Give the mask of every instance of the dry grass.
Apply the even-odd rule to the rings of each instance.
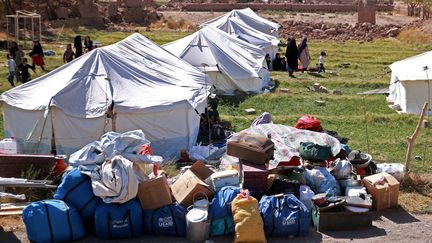
[[[173,19],[171,16],[167,18],[164,18],[156,22],[151,24],[149,28],[159,30],[161,29],[178,30],[194,30],[198,27],[197,26],[191,22],[182,18],[178,20]]]
[[[423,44],[429,44],[432,40],[432,35],[429,34],[418,29],[405,29],[407,30],[403,30],[398,36],[397,39],[408,44],[416,44],[414,45]]]
[[[403,207],[408,211],[414,213],[432,213],[432,180],[430,174],[423,174],[409,173],[401,185],[401,193],[399,199],[399,204]]]

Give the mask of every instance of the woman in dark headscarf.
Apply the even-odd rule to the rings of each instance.
[[[309,66],[311,57],[310,56],[307,43],[307,39],[308,38],[304,37],[298,47],[298,51],[299,59],[302,65],[302,72],[306,70],[307,70],[308,66]]]
[[[74,47],[76,51],[75,50],[75,54],[76,58],[80,57],[83,53],[82,40],[80,35],[77,35],[74,40]]]
[[[39,41],[40,40],[34,40],[33,43],[34,43],[32,51],[28,54],[32,57],[32,61],[33,65],[32,64],[33,69],[34,69],[36,65],[41,67],[42,70],[46,70],[44,68],[45,63],[44,62],[44,54],[43,49]]]
[[[298,52],[296,43],[295,38],[291,37],[287,39],[287,47],[285,55],[286,59],[287,59],[289,76],[292,77],[294,77],[292,73],[298,69]]]

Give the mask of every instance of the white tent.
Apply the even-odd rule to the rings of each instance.
[[[389,89],[390,94],[387,100],[394,103],[394,105],[399,105],[402,113],[420,114],[423,106],[424,102],[429,102],[431,105],[432,85],[431,81],[432,75],[432,50],[394,63],[389,66],[392,72]],[[432,112],[428,113],[432,114]]]
[[[205,25],[212,25],[217,27],[224,24],[228,18],[236,17],[238,18],[247,25],[255,29],[268,35],[271,35],[279,39],[278,29],[280,28],[280,25],[259,16],[253,10],[249,8],[244,9],[235,9],[221,16],[217,17],[202,24],[201,27]]]
[[[17,138],[19,152],[28,153],[48,153],[54,145],[58,154],[70,154],[88,143],[99,139],[104,132],[114,130],[118,132],[141,129],[152,143],[153,151],[167,159],[177,155],[181,149],[193,146],[196,141],[200,118],[198,114],[203,112],[206,105],[206,95],[211,85],[205,75],[197,69],[166,51],[140,34],[136,33],[115,44],[97,49],[41,77],[10,90],[2,94],[5,136]]]
[[[224,20],[224,22],[216,23],[210,23],[209,25],[217,28],[244,41],[254,45],[258,47],[266,53],[270,55],[273,59],[278,51],[278,46],[279,42],[280,42],[278,38],[271,35],[266,34],[252,27],[245,23],[237,17],[231,17]]]
[[[204,27],[196,32],[179,40],[169,43],[163,46],[168,51],[194,66],[199,68],[210,76],[216,89],[219,94],[232,95],[236,89],[246,92],[253,93],[260,93],[265,82],[260,78],[259,73],[262,68],[262,59],[258,60],[250,53],[237,44],[227,39],[227,34],[212,27]]]

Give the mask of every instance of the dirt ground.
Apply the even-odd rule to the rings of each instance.
[[[309,235],[305,237],[289,239],[285,238],[268,238],[268,242],[285,242],[289,241],[302,242],[398,242],[432,242],[432,215],[414,215],[410,214],[400,207],[389,209],[379,212],[373,212],[373,227],[351,231],[338,231],[319,233],[315,231],[311,228]],[[20,217],[0,217],[0,224],[3,229],[0,228],[0,243],[29,242],[26,237],[25,229]],[[91,235],[76,243],[86,243],[101,242],[105,243],[118,242],[146,242],[157,243],[180,242],[188,242],[183,238],[143,236],[139,238],[120,240],[107,241],[98,240],[95,236]],[[232,242],[232,236],[212,238],[211,242],[219,243]]]
[[[326,23],[346,23],[355,24],[357,21],[357,13],[329,13],[325,14],[311,13],[278,12],[273,13],[259,12],[260,17],[261,16],[280,23],[286,20],[291,20],[315,23],[323,22]],[[184,19],[196,24],[200,24],[206,21],[225,14],[224,12],[188,12],[166,11],[161,12],[166,19],[170,17],[177,20]],[[378,13],[376,19],[377,25],[385,25],[389,24],[404,25],[416,20],[416,18],[395,14],[390,15],[387,13]]]

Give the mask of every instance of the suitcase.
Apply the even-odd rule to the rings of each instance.
[[[263,136],[245,133],[246,132],[242,132],[233,135],[227,142],[227,154],[253,163],[260,164],[264,164],[273,158],[274,152],[274,143],[268,138]]]
[[[225,170],[227,171],[222,171],[213,173],[211,176],[211,181],[214,191],[217,191],[226,186],[239,186],[240,182],[239,179],[239,175],[238,171],[234,170]]]
[[[23,221],[26,227],[27,236],[30,242],[65,242],[79,239],[85,236],[85,229],[81,218],[77,210],[72,206],[67,205],[64,201],[54,199],[50,200],[46,200],[32,203],[25,208],[22,215]]]
[[[265,165],[259,165],[243,161],[241,161],[242,165],[243,185],[243,189],[247,189],[251,191],[252,192],[263,192],[267,190],[267,185],[268,171]]]
[[[138,200],[133,199],[125,203],[121,204],[112,203],[108,204],[103,203],[98,206],[95,211],[95,226],[96,234],[97,238],[102,239],[114,239],[136,237],[143,235],[143,224],[142,211],[141,206]]]

